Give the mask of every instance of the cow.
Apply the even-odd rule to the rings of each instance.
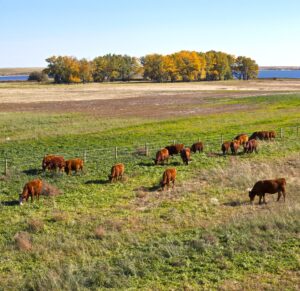
[[[184,147],[184,144],[175,144],[173,145],[168,146],[164,147],[168,150],[170,156],[176,155],[179,154]]]
[[[273,131],[259,131],[255,132],[250,136],[249,140],[252,139],[267,140],[271,140],[276,138],[276,132],[272,130]]]
[[[240,144],[241,143],[237,140],[233,140],[230,144],[231,153],[235,155],[237,154]]]
[[[63,157],[62,156],[50,155],[46,155],[43,159],[42,165],[43,171],[48,170],[53,170],[57,171],[58,168],[59,170],[60,171],[64,171],[65,165],[65,161]]]
[[[24,200],[28,201],[29,197],[31,197],[31,202],[33,202],[35,196],[36,196],[38,201],[39,199],[39,197],[43,189],[43,184],[42,180],[38,179],[37,179],[27,182],[23,188],[22,194],[20,195],[19,200],[19,204],[22,205]]]
[[[156,153],[156,158],[154,159],[155,163],[155,165],[162,164],[166,161],[168,162],[169,157],[169,153],[168,149],[165,148],[160,150]]]
[[[170,189],[169,188],[171,181],[173,185],[172,187],[173,189],[175,185],[176,175],[177,172],[175,168],[168,168],[170,169],[166,169],[163,174],[163,178],[161,182],[162,191],[163,190],[165,190],[166,185],[168,189]]]
[[[79,170],[83,171],[84,160],[77,158],[74,159],[66,160],[65,163],[65,172],[69,175],[73,172],[71,171],[75,171],[76,174]]]
[[[250,203],[251,201],[252,205],[256,195],[260,196],[259,197],[259,204],[261,204],[262,197],[263,199],[263,203],[265,203],[266,205],[265,194],[267,193],[271,194],[278,193],[277,202],[280,198],[283,193],[283,198],[285,202],[286,190],[286,179],[284,178],[278,178],[280,179],[268,180],[261,180],[255,183],[253,187],[249,192]]]
[[[276,133],[273,129],[272,131],[269,131],[269,137],[270,141],[271,139],[275,139],[276,137]]]
[[[228,154],[230,147],[231,142],[230,141],[227,141],[223,142],[223,143],[221,147],[221,149],[223,153],[223,155]]]
[[[258,148],[258,143],[256,139],[252,139],[248,141],[244,146],[244,153],[253,153],[254,150],[256,154],[257,152],[258,154],[257,146]]]
[[[186,148],[182,149],[180,153],[183,163],[185,163],[187,166],[190,160],[190,155],[191,151],[190,148]]]
[[[125,168],[124,164],[120,163],[113,165],[111,169],[111,174],[109,175],[108,176],[110,182],[113,182],[117,180],[122,179],[124,172]]]
[[[191,151],[194,153],[196,153],[198,150],[199,154],[201,152],[203,152],[204,148],[203,142],[198,142],[194,143],[191,147]]]
[[[234,140],[238,140],[241,146],[242,145],[246,144],[246,143],[249,139],[248,135],[243,133],[244,134],[240,134],[235,137]]]

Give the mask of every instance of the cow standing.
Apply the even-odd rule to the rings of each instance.
[[[42,165],[43,171],[48,170],[53,170],[57,171],[58,168],[60,172],[63,172],[65,167],[65,161],[63,157],[62,156],[50,155],[46,155],[43,159]]]
[[[181,150],[180,154],[183,162],[184,162],[187,166],[190,160],[190,148],[185,148]]]
[[[231,142],[230,141],[227,141],[223,142],[223,143],[221,147],[221,149],[223,153],[223,155],[228,154],[230,147]]]
[[[24,200],[28,201],[29,197],[31,197],[31,202],[33,202],[35,196],[36,196],[38,201],[39,199],[39,197],[42,192],[43,188],[43,184],[42,180],[38,179],[35,179],[25,184],[25,185],[23,188],[22,194],[20,195],[19,204],[22,205]]]
[[[166,169],[163,174],[163,178],[161,182],[162,191],[163,190],[165,190],[166,185],[168,189],[170,189],[169,188],[171,181],[173,185],[172,187],[173,189],[175,185],[176,175],[177,172],[175,168],[168,168],[170,169]]]
[[[265,203],[266,205],[265,194],[267,193],[271,194],[278,193],[278,197],[277,200],[278,202],[280,198],[283,193],[283,198],[285,202],[286,190],[286,179],[284,178],[278,178],[280,179],[268,180],[261,180],[255,183],[255,184],[252,189],[252,190],[249,191],[249,196],[251,203],[253,203],[255,196],[258,195],[259,197],[259,204],[261,204],[261,201],[263,197],[263,203]]]
[[[201,152],[203,152],[204,148],[203,142],[196,142],[198,143],[194,143],[191,147],[191,151],[194,153],[196,153],[198,150],[199,154]]]
[[[244,146],[244,153],[253,153],[254,150],[256,154],[257,152],[258,154],[257,146],[258,148],[258,143],[256,139],[252,139],[248,141]]]
[[[165,148],[160,150],[156,153],[156,158],[153,160],[155,161],[155,165],[162,164],[164,164],[166,160],[168,162],[169,157],[169,153],[168,149]]]
[[[173,145],[168,146],[164,147],[168,150],[170,156],[176,155],[179,154],[184,147],[184,144],[175,144]]]
[[[68,160],[65,161],[65,172],[69,175],[73,172],[71,171],[75,171],[76,174],[79,170],[83,171],[84,160],[77,158],[76,159],[72,159]]]
[[[237,140],[233,140],[230,144],[231,153],[235,155],[237,154],[240,144],[241,143]]]
[[[235,140],[239,141],[240,145],[242,145],[246,144],[246,141],[247,143],[249,139],[248,135],[243,133],[244,134],[240,134],[236,136],[234,140]]]
[[[111,174],[109,175],[108,176],[110,182],[113,182],[117,180],[122,179],[125,169],[125,168],[124,164],[120,163],[113,165],[111,169]]]

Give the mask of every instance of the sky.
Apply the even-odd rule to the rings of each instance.
[[[50,0],[46,1],[36,0],[0,0],[0,67],[23,67],[46,66],[45,59],[53,55],[67,55],[89,59],[109,53],[126,54],[139,57],[151,53],[167,54],[182,50],[192,50],[204,52],[210,50],[223,51],[237,56],[244,55],[255,59],[260,66],[274,65],[283,66],[300,66],[300,0],[213,0],[148,0]]]

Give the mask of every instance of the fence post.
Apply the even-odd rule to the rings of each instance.
[[[148,156],[149,156],[149,151],[147,143],[145,143],[145,155]]]
[[[299,126],[297,126],[297,136],[299,136]]]
[[[5,161],[4,173],[5,177],[8,173],[8,161],[6,158]]]
[[[173,144],[175,145],[176,144],[176,140],[173,140]]]
[[[87,161],[87,152],[88,151],[84,150],[84,163],[88,162]]]
[[[116,145],[115,150],[115,158],[117,161],[118,155],[118,149]]]
[[[224,140],[223,139],[223,134],[221,134],[221,143],[222,145]]]
[[[283,138],[283,128],[280,128],[280,138]]]

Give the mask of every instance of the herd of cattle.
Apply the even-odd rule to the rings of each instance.
[[[230,149],[233,155],[237,154],[240,147],[242,146],[244,154],[249,153],[257,152],[258,144],[258,140],[272,140],[276,138],[276,134],[275,131],[259,131],[253,133],[249,138],[247,134],[239,134],[231,141],[226,141],[223,143],[221,148],[223,155],[228,154]],[[156,153],[156,158],[154,159],[155,165],[161,164],[165,164],[171,156],[180,154],[182,160],[187,166],[190,160],[191,152],[203,152],[204,148],[203,142],[195,142],[190,148],[183,145],[185,144],[176,144],[167,146]],[[52,155],[47,155],[43,158],[42,165],[42,170],[65,172],[69,175],[74,171],[76,173],[80,171],[83,171],[84,161],[78,158],[74,159],[66,160],[62,156]],[[285,201],[285,194],[286,181],[283,177],[279,179],[258,181],[249,192],[250,201],[253,202],[256,195],[259,196],[259,205],[262,201],[266,204],[265,195],[267,193],[271,194],[278,193],[278,202],[282,194]],[[33,200],[35,195],[38,200],[43,188],[43,181],[39,179],[35,179],[25,184],[19,201],[21,206],[24,200],[28,201],[29,197]],[[160,185],[164,191],[166,186],[169,189],[171,182],[174,188],[177,172],[175,168],[169,168],[164,171]],[[122,178],[125,170],[124,164],[119,163],[112,166],[110,175],[108,175],[109,181],[112,182]]]

